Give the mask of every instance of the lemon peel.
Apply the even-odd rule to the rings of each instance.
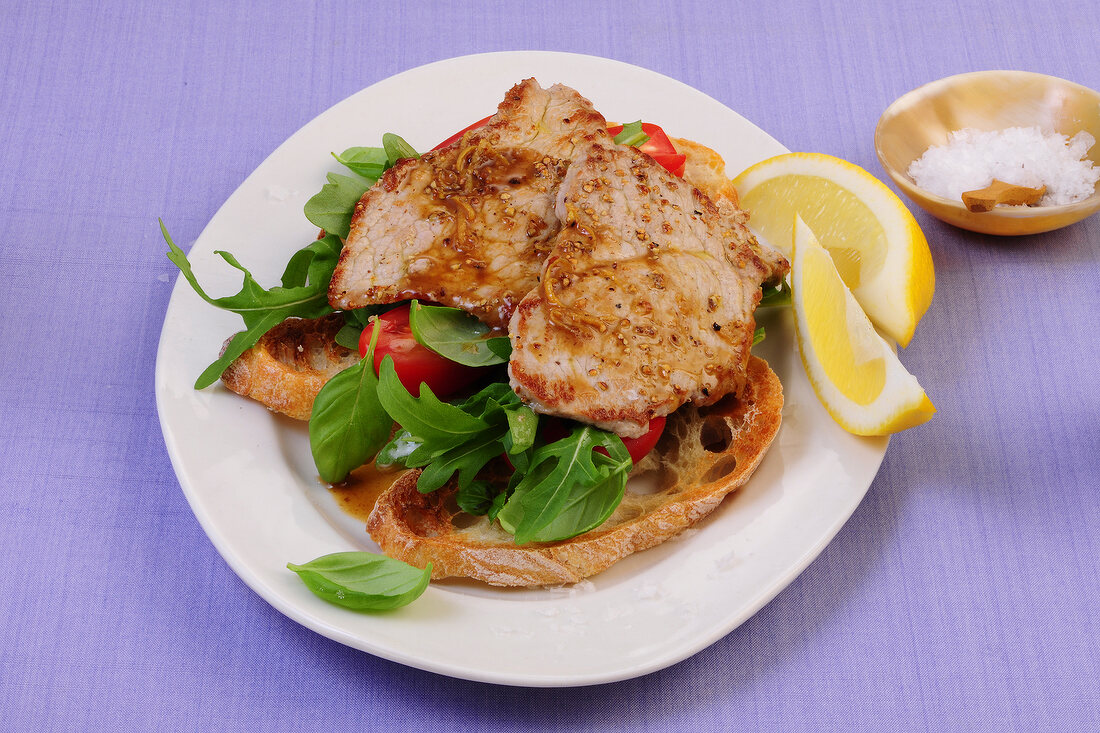
[[[886,435],[918,425],[930,419],[936,410],[917,380],[901,363],[893,347],[878,334],[843,280],[833,261],[808,225],[797,215],[794,219],[791,253],[792,302],[798,347],[805,370],[816,393],[830,415],[849,432],[864,435]]]
[[[749,226],[760,236],[789,255],[796,213],[809,225],[831,256],[843,279],[873,323],[904,347],[908,345],[918,322],[931,304],[935,285],[934,267],[926,238],[909,210],[886,185],[858,166],[835,157],[814,153],[792,153],[769,158],[748,168],[733,180],[743,207],[750,212]]]

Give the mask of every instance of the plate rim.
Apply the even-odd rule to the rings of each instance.
[[[839,512],[818,539],[753,597],[753,601],[723,623],[711,627],[708,633],[696,634],[689,643],[674,647],[644,662],[586,674],[498,673],[477,664],[463,665],[436,661],[375,643],[311,613],[310,609],[274,589],[255,571],[216,526],[191,479],[174,427],[169,422],[167,402],[170,316],[182,293],[191,292],[182,275],[178,275],[170,296],[158,344],[154,379],[158,418],[173,469],[191,509],[207,537],[235,575],[275,609],[296,622],[342,644],[405,665],[453,677],[489,683],[538,687],[575,686],[607,683],[642,676],[684,660],[716,642],[750,618],[792,582],[826,547],[862,501],[882,462],[888,441],[883,441],[869,479],[843,512]],[[590,55],[548,51],[499,51],[444,59],[418,66],[380,80],[332,105],[295,131],[257,166],[221,205],[191,247],[203,242],[223,212],[233,206],[239,195],[281,151],[328,115],[336,114],[358,96],[369,94],[373,88],[454,63],[493,62],[521,56],[528,60],[550,63],[560,59],[588,61],[661,78],[728,110],[785,151],[781,143],[725,105],[701,91],[664,74],[621,61]]]

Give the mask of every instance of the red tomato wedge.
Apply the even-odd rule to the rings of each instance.
[[[686,161],[686,156],[677,152],[666,134],[660,126],[650,123],[642,122],[642,129],[650,139],[638,148],[649,155],[659,164],[666,168],[669,172],[678,177],[683,177]],[[493,116],[488,116],[459,131],[433,148],[435,150],[445,147],[460,139],[467,132],[484,126]],[[616,125],[608,128],[609,134],[613,137],[622,131],[624,125]]]
[[[666,417],[653,418],[650,422],[647,433],[637,438],[621,438],[634,464],[636,464],[654,448],[665,428]],[[541,434],[543,439],[548,442],[553,442],[569,436],[571,429],[571,423],[561,418],[542,416]],[[608,456],[607,450],[602,447],[595,447],[595,451]]]
[[[686,156],[677,152],[667,135],[660,126],[650,123],[642,122],[642,130],[650,139],[637,148],[652,157],[659,164],[666,168],[669,172],[678,177],[682,177],[686,163]],[[623,125],[617,125],[608,128],[608,133],[613,137],[623,131]]]
[[[417,342],[411,331],[409,320],[410,305],[405,304],[378,316],[381,325],[373,359],[375,372],[379,371],[383,359],[387,354],[393,358],[396,373],[403,386],[414,396],[419,396],[421,383],[426,384],[436,396],[443,397],[454,393],[470,385],[485,373],[483,368],[466,366],[447,359]],[[369,326],[362,331],[359,343],[360,356],[365,358],[373,329]]]
[[[480,120],[461,130],[434,147],[432,150],[437,150],[447,146],[460,139],[466,132],[477,129],[483,126],[491,119],[492,115],[491,115]]]

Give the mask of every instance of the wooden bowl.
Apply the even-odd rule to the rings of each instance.
[[[998,70],[960,74],[931,82],[900,97],[886,109],[875,128],[875,150],[884,169],[903,192],[922,209],[945,222],[971,231],[999,235],[1027,235],[1053,230],[1073,224],[1100,210],[1100,190],[1080,202],[1058,206],[1012,207],[999,206],[985,213],[970,212],[960,200],[951,200],[918,188],[905,171],[929,146],[946,144],[950,132],[968,127],[987,131],[1019,126],[1033,126],[1070,136],[1084,129],[1100,141],[1100,93],[1070,81],[1033,72]],[[1100,142],[1088,151],[1088,158],[1100,166]]]

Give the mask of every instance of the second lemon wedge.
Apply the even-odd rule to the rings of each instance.
[[[794,153],[777,156],[751,166],[733,180],[743,207],[750,212],[750,226],[787,255],[792,236],[792,224],[796,214],[803,218],[832,257],[838,271],[870,319],[903,347],[909,344],[918,321],[931,303],[935,282],[933,264],[926,239],[909,210],[887,186],[858,166],[828,155],[812,153]]]
[[[921,424],[933,416],[935,408],[917,381],[899,361],[893,348],[878,334],[841,278],[832,260],[805,222],[797,218],[794,225],[791,280],[797,340],[804,367],[812,385],[828,412],[845,430],[862,435],[885,435]]]

